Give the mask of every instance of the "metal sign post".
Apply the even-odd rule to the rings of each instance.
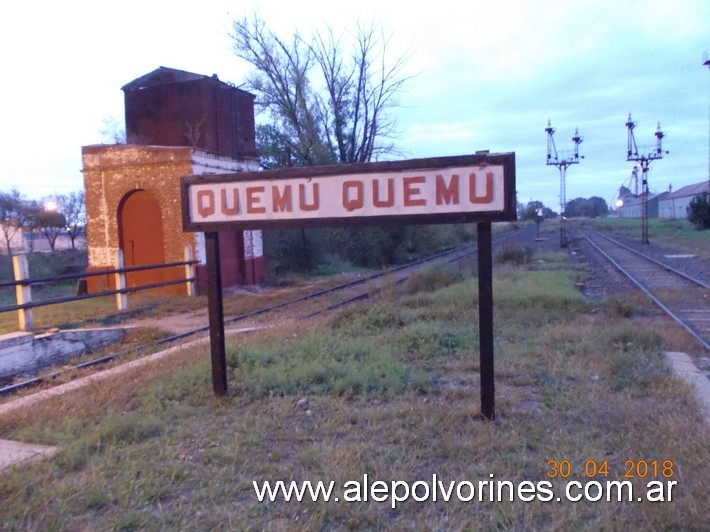
[[[228,390],[226,374],[226,353],[224,327],[223,304],[219,243],[217,232],[206,232],[205,237],[205,245],[207,265],[208,310],[210,333],[211,359],[212,369],[212,380],[214,395],[220,397],[226,395]]]
[[[479,344],[481,395],[481,412],[486,419],[493,420],[495,415],[494,369],[493,314],[492,263],[492,231],[490,222],[482,222],[477,224],[478,247],[477,251],[478,259],[479,324]]]
[[[219,258],[218,231],[382,224],[386,222],[414,224],[447,223],[478,223],[478,235],[481,395],[481,412],[486,419],[494,419],[493,316],[491,222],[516,220],[515,153],[494,154],[479,152],[474,155],[400,161],[283,169],[235,174],[188,176],[181,179],[183,230],[205,232],[213,386],[215,395],[222,396],[227,393],[225,343]]]

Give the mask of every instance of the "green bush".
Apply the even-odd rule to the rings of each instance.
[[[267,274],[269,283],[278,284],[278,278],[285,274],[303,272],[330,272],[335,264],[342,272],[347,264],[357,267],[376,268],[401,263],[416,257],[434,253],[473,240],[475,232],[475,224],[429,225],[411,225],[392,224],[372,227],[348,227],[335,229],[281,230],[264,231],[264,252],[269,270]]]
[[[456,267],[451,264],[438,265],[416,271],[407,279],[402,289],[405,294],[413,294],[421,292],[433,292],[437,290],[457,283],[462,280],[462,272]]]
[[[496,262],[504,264],[511,264],[520,266],[530,263],[534,252],[531,248],[522,246],[512,241],[506,240],[501,245],[495,254]]]
[[[707,192],[703,192],[702,194],[693,198],[689,204],[688,215],[688,221],[692,223],[698,230],[710,229],[710,199]]]

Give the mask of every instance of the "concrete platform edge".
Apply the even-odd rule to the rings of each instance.
[[[665,352],[664,354],[667,362],[675,375],[693,386],[695,394],[701,409],[706,425],[710,427],[710,381],[698,368],[693,362],[688,354],[680,352]]]

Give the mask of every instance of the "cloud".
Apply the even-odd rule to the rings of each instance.
[[[6,52],[0,58],[0,67],[12,82],[0,85],[0,144],[11,156],[0,168],[0,187],[23,186],[29,192],[42,188],[82,186],[80,146],[98,142],[103,117],[123,115],[122,85],[162,65],[205,74],[217,73],[221,79],[241,84],[249,68],[232,54],[228,34],[231,18],[250,14],[257,8],[271,28],[286,35],[297,29],[303,34],[327,24],[337,30],[350,31],[355,20],[380,22],[394,33],[391,52],[413,51],[408,72],[415,73],[392,116],[402,131],[395,143],[411,157],[464,154],[483,149],[516,152],[518,187],[522,198],[533,197],[555,207],[558,201],[559,177],[555,168],[545,166],[546,138],[544,128],[551,118],[560,150],[569,148],[575,126],[585,138],[580,151],[587,157],[567,174],[569,197],[610,196],[631,171],[626,158],[626,116],[632,111],[640,144],[651,144],[658,120],[667,133],[668,157],[653,164],[653,186],[673,180],[675,188],[707,178],[708,143],[708,68],[701,65],[702,52],[709,50],[710,4],[707,0],[594,0],[477,0],[473,2],[442,0],[426,8],[376,0],[342,3],[323,0],[287,4],[280,0],[209,0],[197,6],[164,0],[112,3],[69,0],[62,2],[11,2],[0,20],[0,45]]]

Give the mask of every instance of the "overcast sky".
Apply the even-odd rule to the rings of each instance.
[[[338,31],[353,26],[356,20],[375,21],[394,33],[393,55],[410,50],[409,72],[416,75],[401,94],[394,114],[400,133],[396,143],[406,158],[459,155],[485,150],[516,153],[518,201],[538,200],[559,211],[559,171],[546,165],[546,125],[551,118],[558,150],[571,150],[575,126],[585,139],[579,151],[586,158],[567,172],[567,199],[597,195],[611,203],[619,186],[629,178],[633,164],[626,161],[626,121],[629,111],[638,125],[635,131],[638,145],[651,148],[658,121],[666,135],[664,146],[670,153],[650,166],[649,188],[659,192],[708,179],[710,100],[710,68],[703,66],[703,54],[710,51],[710,0],[586,0],[447,1],[421,3],[362,0],[351,3],[325,1],[127,0],[119,2],[42,0],[33,2],[8,2],[0,10],[0,150],[0,190],[16,187],[32,198],[82,189],[81,146],[101,143],[104,117],[124,118],[122,85],[161,66],[212,75],[240,86],[250,68],[231,52],[231,19],[251,14],[256,7],[271,29],[284,36],[328,25]]]

